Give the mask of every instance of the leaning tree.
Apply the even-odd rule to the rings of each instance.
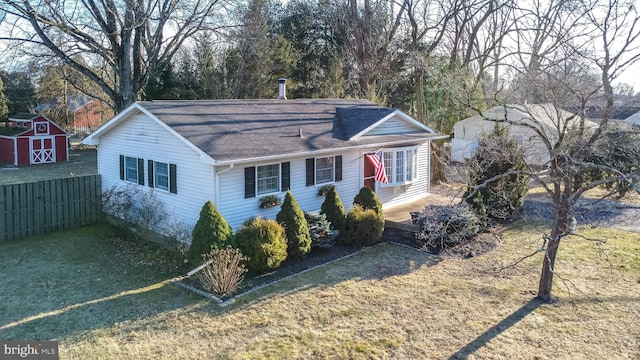
[[[532,40],[538,40],[539,27],[532,33],[520,32],[517,51],[522,60],[520,78],[537,79],[525,83],[521,93],[535,94],[536,102],[545,102],[545,105],[505,105],[505,113],[511,106],[526,114],[525,118],[515,120],[505,117],[500,121],[524,126],[535,133],[535,138],[543,145],[548,161],[543,169],[529,169],[529,175],[542,186],[551,198],[553,205],[553,220],[549,233],[543,235],[543,261],[537,297],[544,301],[552,301],[552,287],[556,265],[555,261],[562,239],[574,234],[574,222],[579,200],[586,191],[603,185],[610,190],[609,195],[630,189],[638,190],[640,146],[638,133],[633,128],[626,129],[613,126],[611,120],[614,103],[613,83],[623,71],[640,58],[640,14],[633,0],[594,0],[579,2],[552,0],[547,5],[561,12],[562,16],[549,16],[554,12],[532,12],[524,16],[547,17],[534,19],[546,27],[543,31],[548,38],[544,41],[527,41],[527,36]],[[587,109],[598,105],[601,110],[600,120],[595,123],[586,119]],[[573,112],[564,111],[567,106],[573,107]],[[600,80],[594,85],[593,78]],[[596,76],[585,76],[587,72]]]
[[[13,42],[13,49],[18,49],[33,55],[39,54],[41,59],[49,56],[62,61],[94,82],[108,97],[107,101],[118,111],[137,100],[144,90],[149,78],[157,71],[160,64],[168,63],[184,42],[200,30],[220,28],[224,0],[199,1],[195,0],[149,0],[99,0],[21,1],[5,0],[0,5],[0,13],[4,14],[3,23],[4,31],[0,40]]]

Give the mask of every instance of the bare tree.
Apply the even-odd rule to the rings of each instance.
[[[4,0],[0,6],[0,12],[7,14],[3,24],[8,35],[1,37],[0,40],[18,42],[21,49],[46,49],[48,54],[60,59],[98,85],[106,95],[116,111],[137,100],[159,63],[170,60],[184,41],[202,29],[220,28],[221,0],[200,1],[196,0],[147,0],[100,0],[22,1]]]
[[[552,18],[538,19],[538,23],[550,27],[545,29],[533,29],[535,40],[542,34],[555,34],[550,41],[537,40],[528,47],[519,41],[523,54],[529,53],[530,58],[523,62],[525,72],[533,71],[543,77],[544,81],[529,83],[529,92],[539,91],[549,103],[543,106],[505,106],[505,116],[503,121],[524,126],[535,132],[537,138],[543,144],[549,159],[547,167],[540,171],[530,170],[530,174],[547,192],[553,203],[553,221],[549,233],[544,235],[544,255],[537,297],[545,301],[552,301],[552,287],[556,266],[555,261],[562,239],[575,233],[575,218],[578,202],[585,192],[599,186],[608,186],[611,194],[633,188],[640,190],[636,185],[640,177],[638,134],[631,130],[621,130],[611,125],[611,117],[614,100],[612,83],[623,71],[640,58],[640,14],[633,0],[593,0],[584,2],[559,1],[565,6],[571,5],[572,14],[582,14],[587,21],[578,33],[575,23],[567,30],[555,12],[546,11],[535,15]],[[584,108],[594,97],[602,102],[603,113],[598,123],[592,123],[586,119]],[[588,69],[598,74],[599,82],[586,88],[569,69],[576,66],[584,71]],[[527,119],[515,121],[507,118],[506,111],[511,107],[515,107],[528,115]],[[575,114],[563,110],[569,96],[573,96],[582,109]],[[568,30],[572,34],[561,34]]]

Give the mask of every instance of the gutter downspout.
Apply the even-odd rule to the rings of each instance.
[[[224,173],[233,169],[235,165],[234,163],[230,163],[228,168],[222,170],[215,173],[215,177],[214,182],[215,180],[214,188],[215,194],[214,203],[216,207],[220,210],[219,201],[219,193],[220,189],[219,182],[219,175]]]

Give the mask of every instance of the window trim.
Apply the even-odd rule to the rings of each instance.
[[[150,173],[152,173],[153,183],[150,182],[150,186],[153,186],[153,188],[162,191],[169,192],[171,188],[171,176],[170,165],[168,162],[154,161],[150,160],[150,164],[152,164],[152,169],[149,170]],[[158,184],[158,175],[165,176],[165,174],[159,174],[158,169],[158,164],[166,165],[166,188],[160,187]]]
[[[419,180],[418,163],[419,153],[418,146],[410,146],[408,147],[404,147],[383,149],[383,161],[389,182],[387,184],[381,183],[381,187],[389,187],[406,185],[411,184]],[[403,153],[402,158],[403,165],[398,169],[398,153]],[[411,179],[407,180],[409,165],[411,166]],[[401,175],[402,180],[398,181],[399,175]],[[387,154],[391,154],[390,158]],[[388,162],[390,166],[386,166]],[[400,170],[402,174],[398,174]]]
[[[336,182],[336,156],[326,156],[322,157],[314,157],[314,185],[323,185],[332,184]],[[318,170],[319,172],[318,164],[318,160],[322,159],[331,159],[331,176],[330,180],[325,181],[321,182],[318,182]],[[328,170],[328,168],[322,168],[323,171]]]
[[[263,196],[277,193],[281,192],[282,174],[282,167],[281,163],[269,163],[271,164],[257,165],[255,167],[255,196]],[[259,168],[267,166],[277,166],[277,182],[274,190],[270,189],[264,192],[260,192],[259,188],[259,184],[261,179],[258,175],[259,175]],[[264,179],[273,178],[273,176],[269,177],[262,178]]]
[[[132,157],[124,155],[124,178],[123,180],[137,184],[139,183],[140,176],[138,162],[138,158],[136,157]],[[130,170],[131,172],[135,171],[136,175],[135,180],[131,179],[130,180],[129,174],[130,176]],[[135,168],[129,166],[129,160],[132,160],[134,162]]]

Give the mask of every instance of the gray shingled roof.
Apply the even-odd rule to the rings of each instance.
[[[364,100],[332,99],[311,99],[309,100],[216,100],[194,101],[146,101],[139,104],[178,133],[217,161],[226,161],[340,148],[351,146],[421,140],[439,135],[426,132],[416,127],[416,134],[362,137],[356,141],[347,140],[396,110]],[[300,130],[303,136],[298,137]]]

